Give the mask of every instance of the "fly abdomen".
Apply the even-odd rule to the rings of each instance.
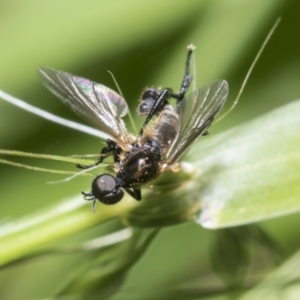
[[[151,140],[155,142],[156,146],[160,149],[161,153],[168,149],[175,139],[178,133],[179,129],[179,117],[172,106],[170,105],[166,105],[159,115],[158,118],[156,126],[154,128],[154,132],[151,138]]]

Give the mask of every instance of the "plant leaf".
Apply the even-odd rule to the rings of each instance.
[[[143,203],[130,211],[127,216],[127,221],[130,225],[140,227],[157,227],[169,225],[196,219],[198,223],[207,228],[214,229],[251,223],[300,211],[300,154],[299,150],[300,140],[300,101],[296,101],[266,114],[254,120],[215,136],[201,138],[199,142],[193,146],[185,159],[193,163],[194,173],[186,178],[181,177],[185,172],[178,172],[171,176],[162,177],[158,182],[168,183],[170,190],[166,193],[158,193],[161,188],[158,183],[155,187],[156,195],[149,193]]]
[[[194,156],[202,157],[195,163],[200,172],[199,181],[193,188],[199,191],[199,186],[205,185],[205,191],[198,195],[202,203],[202,211],[198,221],[203,226],[209,228],[218,228],[251,223],[300,211],[300,154],[299,150],[300,140],[300,101],[296,101],[274,110],[250,122],[234,128],[206,141],[199,147],[192,148],[189,154],[190,161]]]

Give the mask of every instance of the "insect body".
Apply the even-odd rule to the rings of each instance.
[[[138,115],[147,117],[137,137],[127,133],[122,117],[127,114],[128,108],[124,99],[111,89],[87,79],[75,76],[68,73],[43,67],[39,69],[45,84],[49,90],[67,104],[79,115],[85,118],[99,128],[110,134],[114,140],[106,139],[107,146],[101,150],[99,158],[94,165],[87,166],[77,165],[81,168],[89,168],[102,162],[107,156],[113,156],[115,176],[108,174],[101,174],[93,180],[91,193],[83,193],[85,200],[92,200],[94,209],[97,200],[107,204],[113,204],[118,202],[123,198],[124,190],[137,200],[141,200],[141,186],[153,180],[169,167],[175,164],[196,140],[200,136],[206,134],[208,128],[223,106],[228,94],[228,83],[223,80],[215,81],[185,96],[192,80],[190,73],[190,59],[195,47],[189,44],[183,81],[179,93],[175,93],[169,88],[162,89],[148,88],[143,92],[137,111]],[[172,98],[176,99],[175,108],[168,102]]]

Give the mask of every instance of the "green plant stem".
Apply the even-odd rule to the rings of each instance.
[[[90,227],[104,222],[108,220],[119,216],[133,207],[136,202],[125,199],[118,204],[113,206],[107,206],[101,205],[96,213],[93,213],[87,203],[83,201],[81,197],[77,197],[70,200],[65,201],[53,208],[19,220],[4,224],[0,228],[0,265],[4,265],[10,262],[22,257],[31,252],[39,249],[39,248],[57,240]]]

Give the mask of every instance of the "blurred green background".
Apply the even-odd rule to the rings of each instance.
[[[234,101],[246,73],[264,39],[277,17],[281,16],[282,20],[255,68],[239,104],[229,116],[209,131],[213,134],[242,123],[291,101],[299,99],[300,91],[300,20],[299,15],[300,3],[294,0],[278,1],[243,0],[209,1],[190,0],[182,1],[74,1],[66,0],[61,2],[45,1],[0,1],[0,89],[33,105],[69,119],[83,122],[49,93],[43,86],[35,70],[40,66],[48,66],[92,79],[114,89],[114,82],[106,70],[112,71],[133,113],[142,90],[148,86],[166,86],[178,90],[182,78],[187,45],[192,42],[197,47],[195,57],[197,74],[196,87],[217,79],[225,79],[229,82],[230,90],[227,107]],[[143,257],[130,271],[123,285],[112,299],[160,299],[159,292],[181,286],[190,288],[217,291],[214,296],[218,298],[218,287],[221,291],[224,283],[215,275],[209,262],[210,247],[218,232],[205,230],[192,222],[162,230]],[[64,155],[98,153],[103,143],[94,137],[51,123],[0,100],[0,148],[38,153]],[[46,185],[47,181],[58,180],[65,177],[46,173],[37,173],[17,168],[0,165],[1,191],[0,220],[4,223],[47,207],[65,197],[74,196],[90,188],[90,179],[81,178],[59,185]],[[5,269],[0,272],[0,295],[2,299],[39,299],[54,296],[65,278],[75,277],[81,270],[73,268],[78,261],[89,261],[93,258],[86,253],[67,256],[53,256]],[[300,244],[300,238],[297,233],[299,214],[264,222],[260,225],[278,244],[286,257],[297,250]],[[95,227],[57,243],[65,243],[84,240],[104,234],[121,225],[108,223],[103,226]],[[14,158],[15,161],[51,168],[64,168],[63,163],[28,160],[24,158]],[[98,213],[102,210],[99,204]],[[90,209],[89,202],[86,209]]]

